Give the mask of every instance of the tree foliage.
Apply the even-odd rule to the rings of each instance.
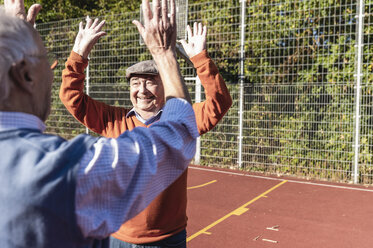
[[[37,22],[41,22],[43,23],[47,22],[64,20],[72,18],[77,18],[88,15],[96,16],[100,16],[108,14],[114,14],[123,13],[136,10],[140,4],[141,0],[126,1],[100,0],[83,0],[79,1],[63,0],[40,0],[36,2],[41,4],[43,8],[38,17]],[[28,9],[35,1],[31,0],[25,0],[25,5]]]

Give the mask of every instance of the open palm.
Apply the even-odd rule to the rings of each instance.
[[[202,23],[198,23],[198,25],[195,21],[193,29],[193,33],[189,25],[187,27],[188,38],[188,42],[184,41],[186,40],[181,40],[180,42],[182,45],[185,51],[189,57],[192,57],[198,54],[203,51],[206,47],[206,42],[207,30],[206,26],[203,26]]]
[[[87,58],[93,47],[97,42],[99,38],[107,34],[105,33],[107,32],[102,31],[102,27],[104,26],[105,22],[105,20],[99,22],[99,19],[92,20],[91,18],[87,17],[86,21],[87,21],[85,28],[83,25],[83,22],[80,22],[79,27],[79,31],[74,43],[73,51],[77,53],[83,57],[83,58]]]

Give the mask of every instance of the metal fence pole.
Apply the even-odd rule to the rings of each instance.
[[[201,82],[198,76],[194,77],[185,77],[184,80],[187,81],[195,81],[195,103],[200,103],[202,98],[202,87]],[[201,142],[200,137],[198,137],[196,143],[196,151],[193,163],[196,165],[200,165],[201,149]]]
[[[87,67],[86,74],[86,93],[89,97],[90,93],[90,64],[89,62]],[[86,126],[86,134],[89,134],[89,130]],[[89,55],[88,57],[88,61],[90,59]]]
[[[240,45],[240,73],[239,77],[240,89],[239,112],[239,134],[238,139],[239,145],[238,150],[239,148],[238,155],[238,164],[239,168],[243,167],[242,159],[243,131],[243,123],[244,101],[244,86],[245,72],[244,68],[245,60],[245,20],[246,4],[247,0],[240,0],[241,4],[241,29],[240,36],[241,40]]]
[[[353,180],[356,185],[359,179],[359,166],[360,144],[360,127],[361,115],[360,111],[361,91],[362,62],[363,46],[364,46],[363,41],[363,36],[364,14],[364,0],[360,0],[357,6],[357,13],[356,17],[357,21],[357,44],[356,55],[357,59],[356,70],[355,102],[355,109],[354,144],[354,169]]]
[[[195,102],[197,103],[201,102],[201,82],[198,76],[196,76],[195,80],[196,84],[195,89]],[[201,149],[201,141],[199,136],[197,139],[196,147],[196,151],[195,155],[194,162],[196,165],[200,165]]]

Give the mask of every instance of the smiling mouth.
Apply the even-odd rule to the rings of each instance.
[[[138,97],[137,99],[141,101],[150,101],[155,99],[155,98],[153,95],[152,97],[140,98]]]

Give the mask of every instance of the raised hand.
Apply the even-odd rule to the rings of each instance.
[[[32,25],[36,24],[35,23],[36,17],[42,7],[40,4],[33,4],[30,8],[26,16],[26,13],[24,4],[24,0],[4,0],[4,4],[5,12],[9,15],[15,16],[30,23]]]
[[[160,0],[153,0],[153,14],[150,8],[149,1],[147,0],[142,0],[142,8],[144,15],[144,26],[139,21],[135,20],[133,22],[137,27],[139,32],[148,48],[153,56],[157,55],[161,55],[166,52],[170,52],[175,53],[176,35],[176,9],[174,1],[170,1],[171,8],[170,17],[168,17],[168,11],[167,0],[162,0],[162,6],[160,6]]]
[[[87,22],[85,27],[83,26],[83,22],[80,22],[79,27],[79,31],[75,40],[75,45],[74,43],[73,51],[80,55],[84,58],[87,59],[89,54],[91,51],[93,47],[102,36],[106,35],[106,32],[102,31],[101,31],[105,23],[105,20],[99,22],[99,19],[96,18],[94,21],[90,18],[87,15],[86,22]]]
[[[206,26],[203,26],[202,23],[198,23],[198,25],[195,21],[193,29],[193,33],[189,25],[187,27],[188,39],[188,43],[184,40],[179,40],[182,45],[186,53],[189,57],[192,57],[198,54],[203,51],[206,47],[206,42],[207,30]]]
[[[162,4],[161,8],[159,0],[153,0],[153,14],[150,9],[149,0],[142,0],[142,9],[144,17],[144,25],[137,21],[133,21],[152,55],[156,63],[164,86],[165,96],[166,100],[173,98],[182,98],[191,103],[191,100],[187,88],[181,75],[178,63],[176,59],[176,49],[175,51],[177,29],[176,28],[176,19],[175,12],[176,14],[175,0],[171,0],[171,7],[170,16],[168,16],[168,11],[167,0],[162,0]]]

